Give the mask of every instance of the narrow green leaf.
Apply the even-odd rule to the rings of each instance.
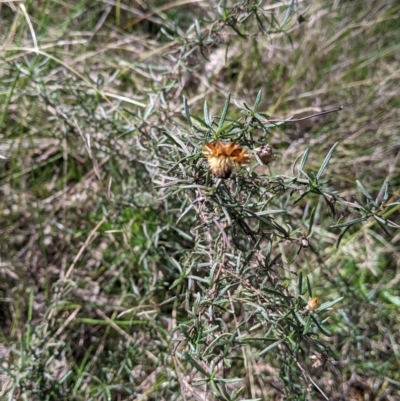
[[[203,331],[203,334],[206,335],[216,331],[220,329],[220,326],[219,325],[216,325],[212,326],[212,327],[208,329]]]
[[[395,206],[400,205],[400,201],[395,201],[397,202],[393,202],[385,205],[387,206],[385,207]]]
[[[229,108],[230,102],[230,94],[229,92],[225,103],[224,108],[222,112],[218,127],[217,130],[219,134],[221,130],[225,121],[227,113]]]
[[[305,170],[304,169],[304,167],[308,158],[309,152],[309,148],[307,148],[304,153],[300,161],[300,164],[298,168],[298,178],[300,175],[301,171]]]
[[[179,217],[177,221],[176,222],[177,225],[179,221],[194,207],[194,203],[191,203],[183,212]]]
[[[306,324],[306,322],[300,314],[293,310],[293,315],[297,321],[299,323],[304,327]]]
[[[343,237],[350,227],[349,225],[348,227],[347,227],[343,230],[339,236],[337,241],[336,248],[338,248]]]
[[[265,251],[265,257],[264,266],[267,267],[268,267],[271,255],[272,245],[273,240],[273,236],[271,233],[271,236],[269,236],[267,245]]]
[[[207,377],[209,377],[209,375],[197,361],[187,352],[185,352],[184,356],[185,360],[189,362],[196,370],[200,372]]]
[[[387,225],[384,221],[384,220],[375,215],[372,217],[374,217],[378,224],[385,233],[385,234],[389,236],[390,235],[385,226]]]
[[[313,224],[314,226],[314,221],[316,210],[318,208],[314,207],[312,210],[310,218],[309,229],[308,227],[307,237],[309,237],[312,232]]]
[[[201,300],[201,294],[198,292],[197,291],[193,305],[193,311],[194,315],[196,315],[200,306]],[[197,334],[197,339],[198,341],[201,337],[203,331],[203,327],[201,325]]]
[[[272,128],[279,127],[281,125],[285,124],[286,119],[285,121],[279,122],[275,122],[268,124],[263,124],[263,128],[267,129]]]
[[[310,315],[311,317],[311,318],[316,325],[322,333],[328,336],[332,335],[331,334],[331,333],[322,327],[322,326],[315,317],[314,315]]]
[[[195,122],[196,120],[197,125],[206,128],[208,130],[212,129],[212,127],[205,122],[205,121],[198,117],[199,116],[192,115],[191,117]]]
[[[299,167],[297,172],[301,174],[308,179],[310,185],[313,184],[315,184],[315,178],[312,172],[308,173]]]
[[[174,281],[169,288],[169,290],[171,290],[175,288],[182,282],[183,278],[184,277],[179,276],[181,277],[179,277],[175,280]]]
[[[375,200],[375,205],[379,206],[383,204],[384,203],[386,203],[389,197],[389,185],[388,176],[384,181],[378,194]]]
[[[257,309],[257,310],[263,317],[267,322],[270,322],[270,318],[267,312],[264,308],[260,307],[258,308]]]
[[[322,174],[329,162],[331,158],[334,151],[338,144],[338,142],[336,142],[331,148],[324,160],[316,176],[317,180],[321,177]]]
[[[193,275],[189,275],[187,278],[193,279],[193,280],[205,283],[205,284],[209,284],[208,280],[204,278],[202,278],[198,276]]]
[[[210,383],[210,387],[213,393],[216,397],[220,397],[221,395],[214,381],[215,380],[210,380],[209,385]]]
[[[310,193],[310,191],[306,191],[295,200],[294,204],[296,204],[306,196]]]
[[[282,214],[287,213],[287,210],[282,209],[278,209],[276,210],[268,210],[252,213],[249,214],[251,215],[260,216],[269,215]]]
[[[218,378],[213,379],[217,382],[230,383],[235,383],[240,382],[244,380],[243,378],[232,378],[230,379]]]
[[[219,382],[218,385],[219,383],[220,390],[222,394],[222,397],[226,400],[231,400],[231,398],[226,388],[226,387],[225,383],[216,378],[214,380]]]
[[[204,190],[208,190],[211,188],[206,186],[194,184],[190,184],[188,185],[184,185],[179,188],[180,190],[185,189],[195,189],[195,188]]]
[[[189,241],[193,241],[193,237],[186,232],[182,230],[177,227],[173,226],[171,226],[171,229],[178,233],[181,237]]]
[[[212,127],[212,121],[209,110],[208,105],[206,100],[204,103],[204,119],[206,123],[207,123],[209,127]]]
[[[262,356],[269,352],[272,349],[276,347],[286,341],[286,337],[275,342],[267,347],[259,353],[259,356]]]
[[[262,21],[259,16],[257,12],[255,15],[256,15],[256,19],[258,27],[260,30],[264,35],[268,33],[267,32],[263,25]]]
[[[251,399],[242,399],[239,401],[260,401],[263,399],[259,398],[255,398]]]
[[[388,291],[386,290],[381,292],[382,296],[387,300],[398,307],[400,307],[400,297],[395,295],[393,295]]]
[[[276,264],[281,257],[282,255],[282,253],[279,253],[279,254],[275,256],[269,265],[268,268],[270,268]]]
[[[143,116],[143,120],[146,121],[152,112],[154,108],[155,104],[155,97],[151,96],[150,97],[150,103],[146,109]]]
[[[0,128],[2,128],[4,122],[7,115],[9,111],[9,106],[12,99],[14,95],[14,93],[17,83],[20,83],[19,77],[21,72],[22,71],[18,68],[16,71],[15,79],[13,81],[12,85],[9,86],[7,92],[8,92],[7,97],[5,103],[3,100],[3,111],[1,112],[0,119]]]
[[[184,143],[174,134],[170,132],[166,132],[165,130],[164,134],[171,139],[174,143],[178,145],[180,149],[188,155],[190,155],[190,153],[188,149]]]
[[[367,220],[367,217],[361,217],[347,222],[333,225],[329,226],[332,228],[337,228],[348,227],[352,226],[356,224]]]
[[[255,110],[253,111],[256,111],[261,101],[262,97],[262,90],[259,90],[255,101],[253,109]]]
[[[285,25],[285,24],[288,20],[289,18],[293,7],[294,1],[292,1],[289,5],[287,9],[286,10],[284,17],[281,23],[281,26]]]
[[[303,156],[305,155],[303,154],[304,155],[300,154],[296,157],[296,158],[292,166],[292,175],[295,176],[296,174],[295,170],[298,160]]]
[[[327,309],[340,302],[345,298],[343,297],[339,297],[333,301],[327,302],[322,304],[318,309],[318,311],[322,311]]]
[[[226,9],[226,0],[222,0],[218,3],[217,8],[217,9],[219,13],[221,16],[225,15]]]
[[[307,283],[307,287],[310,299],[311,298],[313,297],[312,292],[311,286],[308,276],[306,281]]]
[[[168,259],[172,265],[174,265],[181,275],[183,272],[182,268],[181,266],[176,259],[173,258],[169,256],[167,256]]]
[[[246,35],[241,32],[237,27],[235,24],[230,24],[231,29],[238,34],[238,36],[244,39],[246,38]]]
[[[303,329],[303,335],[306,335],[309,331],[311,320],[311,315],[308,315]]]
[[[198,39],[201,39],[201,29],[200,24],[197,18],[194,21],[195,28],[196,34]]]
[[[282,293],[278,291],[271,289],[265,288],[264,291],[269,294],[273,294],[277,297],[279,297],[286,301],[288,302],[286,303],[290,303],[289,298]]]
[[[192,382],[193,387],[198,387],[203,386],[208,384],[208,380],[201,380],[195,379],[197,380]]]
[[[383,218],[377,215],[372,216],[380,223],[387,226],[394,228],[400,228],[400,226],[394,223],[389,220]]]
[[[375,214],[374,215],[374,219],[379,223],[386,225],[388,225],[386,219],[384,219],[381,217]]]
[[[357,185],[360,189],[366,198],[370,200],[371,201],[373,201],[373,198],[372,197],[365,188],[359,180],[356,180],[356,183]]]
[[[385,203],[389,198],[389,182],[387,181],[385,181],[384,186],[385,186],[383,200]]]
[[[300,296],[302,293],[303,277],[303,273],[301,271],[299,274],[298,282],[299,280],[298,285],[298,289]]]
[[[188,124],[189,124],[190,128],[194,127],[193,126],[190,115],[190,112],[186,97],[183,97],[184,106],[184,110]]]
[[[250,107],[244,102],[243,103],[244,108],[238,103],[237,103],[235,99],[234,101],[235,105],[243,112],[241,113],[247,116],[249,116],[252,114],[247,112],[250,111],[252,111]]]

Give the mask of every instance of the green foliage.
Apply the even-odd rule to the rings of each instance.
[[[398,43],[398,4],[393,0],[316,2],[244,1],[122,2],[47,2],[1,3],[0,114],[0,230],[0,320],[0,398],[10,400],[318,400],[363,399],[392,400],[400,398],[398,254],[399,172]],[[218,140],[238,144],[250,155],[250,162],[223,179],[214,176],[203,153],[204,145]]]
[[[313,194],[321,196],[333,218],[339,205],[345,205],[356,212],[369,210],[372,197],[368,195],[365,206],[358,204],[350,205],[334,191],[328,189],[329,180],[322,179],[338,143],[333,145],[316,173],[307,170],[306,162],[311,153],[306,150],[298,165],[293,166],[291,175],[269,174],[267,167],[256,162],[228,180],[214,178],[202,159],[200,152],[207,141],[215,139],[235,141],[246,145],[250,149],[257,149],[264,144],[273,127],[266,118],[256,112],[262,96],[259,92],[253,110],[246,106],[240,108],[243,116],[226,124],[230,95],[220,116],[211,118],[207,103],[204,104],[204,119],[190,113],[186,99],[183,104],[190,131],[180,131],[178,138],[175,130],[166,130],[159,143],[161,165],[166,172],[162,175],[167,193],[165,197],[175,203],[175,198],[183,205],[178,220],[181,226],[192,226],[193,248],[180,251],[169,262],[176,265],[181,275],[171,288],[181,283],[183,298],[180,308],[185,308],[190,319],[186,319],[176,327],[177,355],[191,364],[198,374],[197,385],[209,386],[215,397],[228,400],[237,399],[237,386],[232,385],[227,389],[225,380],[239,384],[244,378],[237,374],[237,363],[250,348],[257,364],[265,363],[281,372],[286,399],[305,399],[311,386],[320,389],[300,363],[308,353],[330,355],[329,340],[321,341],[320,337],[331,336],[328,321],[333,306],[343,300],[343,296],[311,309],[307,303],[312,297],[312,287],[307,277],[307,290],[303,292],[303,262],[310,257],[315,208],[307,221],[298,218],[299,210],[295,205]],[[385,206],[367,214],[361,219],[351,220],[341,224],[329,224],[324,228],[351,227],[386,210]],[[296,246],[283,260],[281,250],[289,244]],[[379,217],[379,221],[388,226],[398,227],[393,223]]]

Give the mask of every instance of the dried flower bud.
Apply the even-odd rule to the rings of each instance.
[[[300,238],[299,242],[301,246],[301,247],[306,248],[310,247],[309,246],[309,239],[305,237],[301,237],[303,238]]]
[[[318,308],[320,304],[320,302],[318,297],[313,297],[315,298],[310,298],[308,302],[307,309],[312,311]]]
[[[298,23],[300,24],[306,21],[304,17],[302,16],[304,15],[299,14],[297,18]]]
[[[313,369],[317,369],[321,367],[324,368],[328,359],[327,355],[319,353],[315,351],[313,351],[313,354],[309,356],[310,361],[312,361],[311,368]]]
[[[254,151],[260,159],[264,165],[268,165],[268,164],[276,159],[272,149],[268,144],[265,144],[258,148],[254,149]]]

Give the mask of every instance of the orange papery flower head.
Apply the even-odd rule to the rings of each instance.
[[[237,144],[233,142],[228,142],[216,141],[214,144],[206,143],[203,149],[203,154],[207,159],[209,167],[213,175],[217,177],[226,179],[229,178],[234,171],[238,171],[242,165],[247,164],[250,160],[249,155]]]

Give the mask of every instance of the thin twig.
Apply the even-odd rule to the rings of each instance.
[[[294,118],[288,117],[284,119],[267,119],[267,122],[296,122],[305,120],[327,114],[343,110],[343,106],[342,106],[337,107],[337,108],[324,111],[307,116],[298,118]]]

